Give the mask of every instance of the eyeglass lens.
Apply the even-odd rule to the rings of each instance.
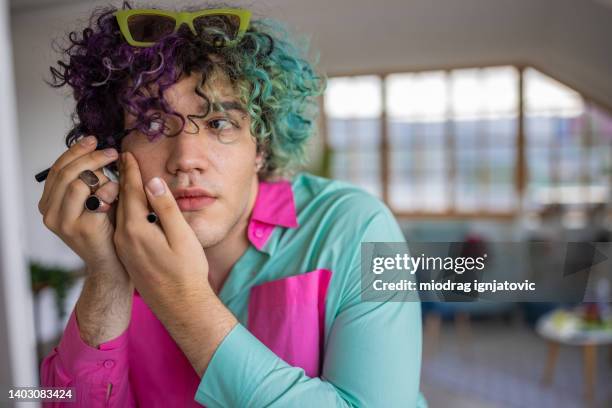
[[[151,15],[135,15],[128,18],[128,26],[133,39],[139,42],[153,42],[157,41],[166,35],[171,34],[174,30],[176,23],[174,18],[165,16]]]

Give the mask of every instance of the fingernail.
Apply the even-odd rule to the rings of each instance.
[[[106,148],[108,149],[104,149],[103,152],[106,156],[111,157],[116,157],[118,153],[117,152],[114,148]]]
[[[147,184],[147,187],[153,196],[158,196],[164,193],[165,192],[165,188],[163,182],[157,177],[152,178]]]
[[[95,136],[87,136],[80,141],[81,145],[86,146],[90,146],[98,142]]]

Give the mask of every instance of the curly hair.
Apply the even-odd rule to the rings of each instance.
[[[172,136],[164,133],[167,128],[160,112],[178,117],[182,125],[177,134],[183,130],[186,120],[183,115],[173,110],[164,98],[163,92],[179,80],[182,75],[200,74],[202,79],[194,92],[205,100],[210,112],[211,102],[201,90],[214,73],[220,71],[226,75],[251,119],[251,134],[255,137],[258,151],[264,155],[265,163],[259,173],[260,178],[266,180],[289,172],[306,161],[306,142],[316,131],[317,104],[316,99],[325,89],[326,79],[315,71],[313,63],[308,61],[308,42],[293,41],[282,24],[274,20],[262,19],[252,21],[238,44],[234,46],[220,47],[211,44],[210,35],[194,34],[184,26],[175,33],[166,36],[150,47],[134,47],[125,42],[113,13],[118,9],[109,5],[92,11],[88,26],[81,31],[71,31],[68,35],[69,45],[58,49],[66,59],[57,61],[57,67],[50,67],[52,81],[46,84],[58,88],[68,84],[77,103],[72,116],[73,126],[65,138],[67,147],[87,134],[96,135],[99,141],[98,148],[114,147],[120,151],[121,139],[134,130],[142,131],[151,141],[162,136]],[[126,111],[136,118],[135,126],[125,130],[124,117]],[[151,132],[151,122],[161,122],[162,126]],[[204,116],[188,115],[186,119],[198,126],[192,119]],[[132,8],[128,2],[124,2],[123,7]],[[209,5],[196,9],[214,8]],[[194,11],[193,6],[183,11]]]

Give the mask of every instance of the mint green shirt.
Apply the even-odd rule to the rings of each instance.
[[[260,212],[252,216],[262,229],[250,230],[251,245],[233,267],[219,295],[220,299],[239,321],[218,347],[198,387],[195,400],[208,407],[393,407],[425,407],[426,403],[419,391],[422,340],[420,302],[362,302],[361,297],[360,242],[404,242],[404,237],[389,209],[376,198],[349,184],[301,173],[292,178],[290,191],[270,185],[258,206]],[[289,365],[248,330],[250,290],[257,285],[313,271],[321,268],[330,270],[332,274],[326,291],[321,371],[319,377],[309,377],[302,368]],[[296,217],[298,226],[291,227],[291,214]],[[265,203],[274,204],[274,209],[267,212]]]

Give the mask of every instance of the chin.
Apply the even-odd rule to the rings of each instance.
[[[192,212],[192,215],[185,218],[196,235],[203,248],[207,248],[215,245],[222,241],[228,234],[230,227],[229,223],[220,223],[218,218],[212,218],[204,216],[201,213],[196,216]]]

